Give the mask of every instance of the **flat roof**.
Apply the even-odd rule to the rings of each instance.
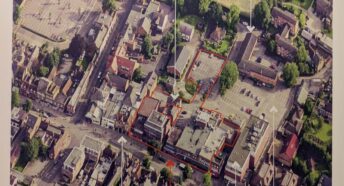
[[[78,147],[73,147],[72,151],[70,153],[67,158],[64,162],[64,164],[69,166],[74,167],[80,160],[83,155],[84,157],[84,151]]]
[[[244,164],[248,158],[250,154],[255,152],[257,148],[257,145],[260,145],[260,141],[261,137],[265,132],[265,131],[268,126],[268,122],[260,119],[256,116],[252,115],[249,119],[247,123],[243,128],[241,133],[229,157],[227,162],[227,166],[229,166],[235,162],[237,162],[241,168]]]
[[[87,148],[92,149],[98,152],[102,151],[103,149],[102,150],[103,144],[103,142],[99,140],[86,135],[83,139],[81,143],[81,146],[83,146]]]
[[[197,155],[201,152],[201,150],[205,143],[207,139],[210,134],[210,129],[207,128],[207,127],[203,129],[197,128],[195,128],[191,126],[186,126],[183,131],[176,145],[176,147]]]
[[[212,157],[217,150],[223,145],[224,141],[227,136],[227,132],[224,129],[217,127],[214,131],[210,132],[210,134],[205,142],[204,146],[203,146],[199,155],[205,158],[210,161]]]

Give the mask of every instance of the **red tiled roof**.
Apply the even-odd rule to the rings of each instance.
[[[285,159],[287,161],[292,161],[293,157],[294,159],[294,155],[295,155],[298,148],[298,136],[297,138],[296,134],[292,134],[288,141],[288,145],[285,148],[282,153],[283,153],[283,159]]]

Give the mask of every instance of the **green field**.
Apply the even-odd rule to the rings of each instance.
[[[311,5],[313,0],[292,0],[291,4],[292,3],[303,8],[307,10]]]
[[[179,20],[181,20],[191,25],[196,26],[199,22],[203,22],[201,18],[195,15],[187,15],[183,17]]]
[[[230,39],[226,38],[224,39],[217,45],[216,45],[213,43],[206,41],[205,45],[204,46],[206,49],[214,52],[218,54],[220,54],[224,56],[228,55],[230,45],[231,45]]]
[[[229,8],[232,4],[237,5],[240,9],[242,13],[243,14],[247,16],[249,15],[250,11],[250,0],[216,0],[216,2],[217,2],[227,8]],[[259,0],[252,0],[252,10],[254,9],[255,5],[259,3],[261,1]]]
[[[330,142],[332,137],[332,126],[330,124],[324,123],[320,129],[315,133],[316,138],[317,137],[326,143]]]

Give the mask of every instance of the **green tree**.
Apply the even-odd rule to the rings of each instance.
[[[211,19],[215,20],[218,24],[219,23],[223,20],[222,19],[223,10],[221,5],[215,2],[212,2],[209,7],[209,12],[208,12]]]
[[[41,66],[38,70],[38,76],[41,77],[45,77],[49,72],[49,68],[44,66]]]
[[[133,81],[140,83],[142,81],[143,77],[143,75],[141,67],[139,67],[136,69],[135,70],[133,74]]]
[[[271,11],[269,5],[266,0],[263,0],[255,6],[254,13],[255,23],[256,25],[265,29],[268,29],[271,21]]]
[[[306,62],[308,57],[308,52],[305,47],[303,43],[301,43],[299,47],[297,52],[296,59],[298,63]]]
[[[32,108],[32,101],[29,99],[28,98],[23,106],[23,110],[26,110],[24,111],[29,112]]]
[[[192,167],[188,164],[187,164],[183,173],[185,178],[188,179],[190,179],[192,176],[193,171]]]
[[[149,169],[151,164],[151,161],[149,157],[147,156],[145,156],[142,162],[142,165],[147,169]]]
[[[310,116],[312,112],[314,106],[314,102],[311,98],[307,98],[304,106],[304,110],[306,115]]]
[[[231,62],[227,64],[226,64],[220,76],[220,91],[221,95],[224,95],[226,90],[232,87],[237,80],[239,76],[239,72],[237,66],[235,62]]]
[[[268,43],[267,49],[269,53],[274,54],[276,53],[276,49],[277,45],[275,40],[274,39],[270,39]]]
[[[41,140],[39,138],[35,137],[36,138],[32,138],[30,142],[30,148],[32,151],[32,159],[38,159],[39,155],[40,148],[42,144],[41,145]]]
[[[301,75],[306,75],[310,74],[310,67],[308,63],[304,62],[300,62],[299,64],[298,62],[298,68]]]
[[[209,6],[211,2],[211,0],[199,0],[199,11],[201,15],[205,15],[209,10]]]
[[[174,39],[174,34],[170,32],[168,32],[163,36],[162,41],[163,47],[164,45],[167,49],[171,49],[169,48],[173,45]]]
[[[21,16],[21,8],[17,5],[16,4],[15,10],[13,12],[13,19],[14,23],[16,23],[17,24]]]
[[[211,175],[209,172],[204,174],[203,175],[203,184],[206,186],[212,186]]]
[[[152,41],[150,36],[145,36],[142,48],[143,50],[143,52],[146,58],[150,59],[152,56],[152,52],[153,46]]]
[[[300,26],[301,28],[305,28],[306,24],[306,17],[305,13],[302,12],[299,16],[299,20]]]
[[[14,90],[13,92],[12,90],[11,103],[12,108],[15,107],[19,107],[20,103],[20,98],[18,90]]]
[[[85,38],[78,34],[76,34],[71,41],[69,45],[68,52],[74,59],[74,60],[78,60],[85,49],[86,47],[86,42]]]
[[[102,7],[103,11],[109,11],[111,13],[116,10],[116,6],[115,2],[117,1],[114,0],[103,0],[102,3]]]
[[[239,22],[240,16],[239,18],[240,14],[240,10],[239,7],[235,5],[231,5],[230,8],[229,12],[227,13],[226,20],[227,30],[229,31],[233,31],[235,27],[235,25]]]
[[[54,67],[55,66],[57,66],[60,62],[61,51],[57,48],[54,48],[52,52],[48,55],[46,66],[50,68],[50,69]]]
[[[161,168],[160,174],[163,180],[166,182],[172,179],[173,176],[170,170],[168,170],[165,166],[162,170]]]
[[[288,63],[284,66],[283,70],[283,74],[282,76],[284,80],[285,84],[287,87],[291,87],[295,85],[297,83],[297,79],[299,76],[298,66],[294,63]]]

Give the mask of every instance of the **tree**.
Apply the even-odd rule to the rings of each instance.
[[[211,3],[211,0],[199,0],[199,11],[201,15],[204,15],[208,12],[210,3]]]
[[[23,110],[26,110],[24,111],[29,112],[32,108],[32,101],[29,99],[28,98],[23,106]]]
[[[41,66],[38,71],[38,76],[41,77],[45,77],[49,72],[49,68],[44,66]]]
[[[307,98],[304,106],[304,110],[306,115],[310,116],[312,112],[314,106],[314,102],[311,98]]]
[[[109,11],[111,14],[114,10],[115,12],[116,7],[115,0],[103,0],[102,3],[102,7],[103,11]]]
[[[162,169],[161,168],[160,174],[162,178],[165,182],[169,180],[171,180],[172,176],[173,176],[171,172],[165,167]]]
[[[77,34],[76,34],[71,41],[68,49],[68,53],[76,60],[79,59],[79,58],[85,49],[86,47],[86,42],[84,38],[81,35]]]
[[[142,165],[147,169],[149,169],[151,164],[151,161],[149,157],[147,156],[145,156],[142,162]]]
[[[276,53],[276,47],[277,45],[275,40],[274,39],[270,39],[268,43],[267,49],[269,53],[274,54]]]
[[[283,74],[282,76],[284,80],[285,84],[287,87],[291,87],[295,85],[297,82],[297,78],[299,77],[299,73],[297,65],[294,63],[288,63],[284,66],[283,70]]]
[[[222,21],[222,18],[223,10],[221,5],[215,2],[212,2],[209,7],[209,12],[208,12],[210,16],[210,18],[217,22],[218,23]]]
[[[239,21],[240,11],[239,7],[235,5],[231,5],[230,10],[227,14],[226,18],[226,22],[228,31],[233,30],[234,30],[235,26],[238,22]]]
[[[254,14],[255,22],[256,26],[260,26],[265,29],[268,29],[269,26],[271,21],[271,11],[269,5],[266,0],[263,0],[255,6],[254,10]]]
[[[54,48],[52,52],[49,54],[46,62],[46,66],[50,68],[50,69],[54,67],[55,66],[57,66],[60,62],[61,51],[57,48]]]
[[[36,138],[32,138],[30,142],[30,148],[32,151],[32,159],[37,159],[39,157],[39,153],[41,144],[41,142],[39,138],[35,137]]]
[[[142,71],[141,67],[139,67],[136,69],[135,70],[133,74],[133,81],[140,83],[141,82],[143,78]]]
[[[227,64],[226,64],[220,76],[220,91],[221,95],[224,95],[226,90],[232,87],[237,80],[239,76],[239,72],[236,63],[232,62],[231,62]]]
[[[209,171],[207,174],[206,172],[203,176],[203,184],[206,186],[212,186],[211,175]]]
[[[85,59],[88,61],[92,61],[92,60],[94,56],[97,51],[97,47],[95,43],[96,42],[92,42],[88,44],[85,49]]]
[[[145,36],[142,48],[143,50],[143,52],[146,58],[150,59],[152,56],[152,52],[153,46],[152,41],[150,36]]]
[[[162,41],[163,47],[164,45],[167,49],[171,49],[169,48],[173,45],[174,39],[174,34],[170,32],[168,32],[163,36]]]
[[[20,102],[20,98],[18,90],[14,90],[13,92],[12,90],[11,103],[12,108],[15,107],[19,107]]]
[[[188,164],[187,164],[183,173],[185,178],[188,179],[190,179],[192,176],[193,171],[192,167]]]
[[[308,52],[305,47],[303,43],[300,43],[300,45],[297,52],[296,59],[298,63],[302,63],[307,61],[308,56]]]
[[[21,9],[18,4],[17,6],[16,4],[15,10],[13,12],[13,19],[14,23],[16,23],[17,24],[21,16]]]
[[[306,24],[306,15],[302,12],[299,16],[299,20],[300,26],[301,28],[305,28]]]
[[[310,74],[310,68],[309,64],[304,62],[300,62],[299,64],[298,62],[298,68],[301,75],[306,75]]]

